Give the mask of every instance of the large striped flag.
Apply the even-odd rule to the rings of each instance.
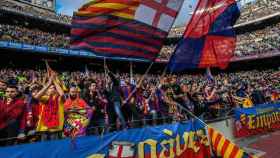
[[[182,6],[183,0],[92,0],[80,8],[79,11],[74,14],[72,22],[71,39],[71,48],[90,51],[96,55],[107,57],[123,57],[130,58],[154,60],[157,56],[163,44],[163,42],[172,26],[178,12]]]
[[[236,38],[233,26],[238,18],[240,14],[239,9],[235,0],[196,0],[192,1],[189,1],[192,11],[187,19],[186,30],[183,39],[179,42],[177,47],[170,60],[169,65],[169,69],[172,71],[181,71],[185,69],[196,68],[218,67],[222,68],[226,68],[230,60],[233,56],[235,50],[236,42]]]
[[[212,150],[216,156],[224,158],[255,158],[255,156],[252,156],[247,153],[239,147],[226,138],[220,133],[214,129],[210,127],[208,127],[208,129],[209,137],[212,148]]]

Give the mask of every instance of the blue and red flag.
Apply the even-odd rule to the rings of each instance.
[[[158,55],[163,44],[163,40],[165,39],[175,20],[178,12],[182,6],[183,0],[92,0],[80,8],[78,12],[74,14],[72,22],[71,39],[71,48],[81,50],[87,50],[97,55],[108,57],[119,57],[154,60]]]
[[[188,20],[186,27],[187,26],[183,39],[179,42],[177,47],[170,60],[169,65],[169,69],[172,71],[181,71],[185,69],[214,67],[226,68],[234,54],[235,49],[236,45],[236,36],[233,27],[240,14],[239,9],[235,0],[198,0],[190,7],[194,7],[192,15]]]

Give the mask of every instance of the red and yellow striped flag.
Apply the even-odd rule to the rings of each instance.
[[[140,4],[140,0],[91,0],[80,8],[76,14],[78,16],[96,16],[106,14],[110,14],[116,16],[117,16],[128,19],[133,19],[135,14],[136,9],[139,5]]]
[[[250,155],[247,153],[242,149],[227,139],[220,133],[214,129],[210,127],[208,127],[208,131],[213,152],[218,156],[224,158],[257,158],[254,156]]]

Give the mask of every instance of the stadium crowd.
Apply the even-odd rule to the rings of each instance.
[[[47,71],[43,70],[30,70],[0,69],[0,146],[11,145],[18,143],[22,143],[67,137],[73,137],[92,134],[101,134],[111,131],[157,124],[183,120],[188,119],[190,116],[186,114],[186,109],[195,115],[207,119],[213,119],[227,116],[231,113],[233,108],[238,107],[248,108],[254,105],[279,101],[280,97],[280,73],[275,70],[241,72],[233,73],[223,73],[213,76],[209,73],[206,75],[199,74],[195,75],[168,75],[164,76],[156,75],[148,75],[144,77],[139,74],[135,74],[131,79],[129,74],[112,73],[105,65],[105,73],[98,73],[90,71],[80,72],[56,72],[47,66]]]
[[[278,12],[280,8],[280,1],[278,0],[272,0],[274,1],[268,0],[256,0],[251,2],[250,2],[243,5],[240,10],[241,11],[241,15],[238,21],[237,22],[238,24],[254,20],[263,17],[273,14]],[[54,20],[65,23],[70,24],[71,22],[72,17],[70,16],[59,14],[52,13],[45,11],[38,10],[37,8],[31,6],[21,5],[19,3],[15,3],[12,1],[11,1],[4,0],[0,1],[0,8],[6,8],[11,9],[17,12],[20,12],[26,14],[26,13],[31,14],[36,17],[47,18]]]
[[[250,21],[267,16],[271,15],[275,13],[278,13],[280,8],[280,0],[254,0],[256,1],[252,1],[242,6],[240,10],[241,14],[239,20],[238,18],[237,24],[238,24]]]
[[[279,50],[280,34],[280,23],[273,25],[257,31],[244,33],[237,36],[237,46],[235,54],[237,56],[246,56],[251,55],[262,54],[274,51],[275,50]]]
[[[57,14],[53,12],[43,10],[36,7],[34,7],[30,5],[26,5],[13,2],[14,1],[1,0],[0,3],[0,9],[6,9],[10,10],[23,14],[32,15],[32,16],[41,18],[54,20],[58,22],[63,23],[70,24],[72,19],[72,17],[70,16],[59,14]]]
[[[69,45],[70,39],[67,35],[45,32],[38,29],[33,29],[17,25],[0,24],[0,40],[4,41],[8,41],[22,43],[36,45],[42,46],[46,45],[46,46],[62,48],[67,48]]]
[[[64,48],[69,48],[70,39],[69,35],[46,32],[37,29],[16,25],[0,24],[0,41],[9,41],[29,44],[36,45],[55,47]],[[273,25],[264,29],[259,30],[238,35],[237,38],[237,45],[235,53],[235,57],[241,57],[253,55],[263,54],[270,53],[274,51],[279,49],[280,35],[280,23]],[[168,60],[171,55],[174,51],[177,45],[170,45],[168,46],[164,46],[160,54],[159,58]],[[173,33],[182,33],[183,29],[179,28],[175,28],[170,34],[170,38],[174,36]]]

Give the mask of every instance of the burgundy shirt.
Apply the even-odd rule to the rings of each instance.
[[[25,107],[25,103],[23,99],[16,99],[9,104],[6,103],[6,100],[0,100],[0,129],[4,129],[5,128],[11,123],[16,121],[20,121],[21,117],[22,118]]]

